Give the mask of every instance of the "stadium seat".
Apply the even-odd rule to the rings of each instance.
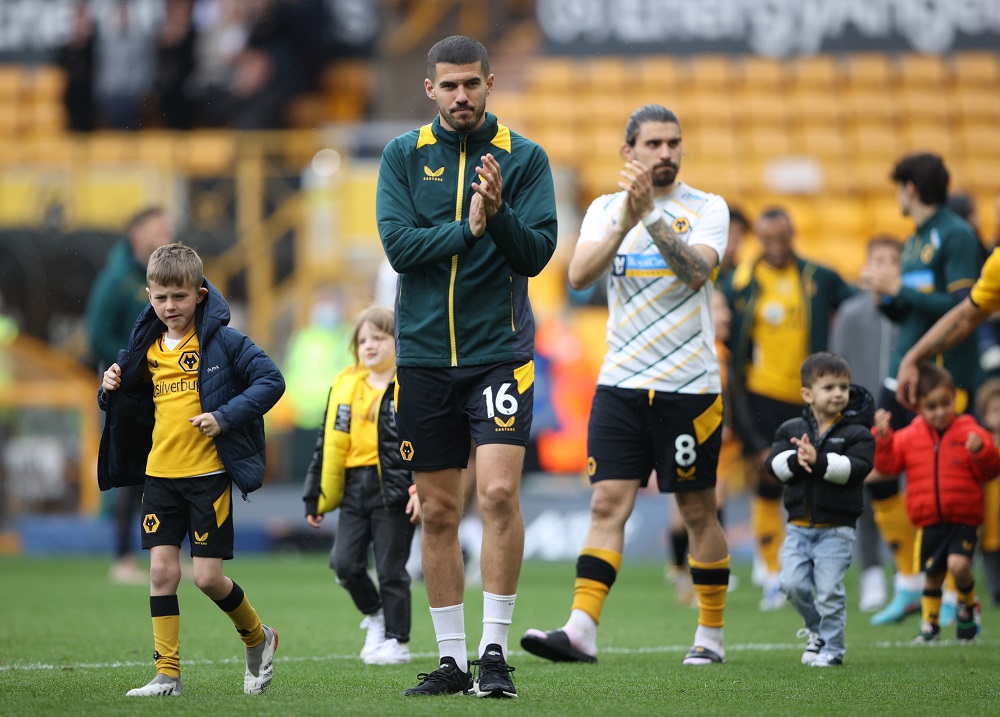
[[[798,89],[790,92],[787,101],[791,108],[791,118],[794,123],[800,126],[817,125],[836,125],[844,118],[844,103],[837,94],[829,90]]]
[[[998,162],[996,157],[984,157],[976,156],[966,158],[962,161],[957,173],[957,179],[965,190],[974,193],[983,193],[995,198],[999,183],[997,170]]]
[[[742,123],[746,126],[766,126],[783,128],[790,120],[792,112],[790,105],[777,95],[778,90],[750,89],[746,89],[729,97],[734,106]]]
[[[682,70],[678,61],[673,56],[659,55],[651,55],[639,58],[634,69],[635,73],[635,82],[642,93],[655,97],[663,95],[668,96],[681,82]]]
[[[900,121],[905,122],[946,124],[951,121],[954,108],[949,94],[944,87],[901,87],[897,97],[900,113]]]
[[[897,59],[897,66],[900,88],[911,89],[917,87],[942,89],[949,85],[951,78],[949,65],[942,55],[931,54],[903,53]]]
[[[952,98],[956,122],[985,122],[1000,123],[1000,97],[996,87],[990,88],[975,86],[960,85],[955,88]]]
[[[236,156],[236,136],[230,132],[205,130],[187,133],[184,138],[184,144],[179,148],[180,158],[185,169],[190,173],[197,176],[213,176],[226,172],[231,166]]]
[[[61,68],[53,65],[39,65],[31,70],[26,77],[26,83],[32,96],[37,99],[43,99],[61,102],[66,83],[65,71]]]
[[[899,135],[895,128],[888,124],[865,124],[849,127],[846,133],[847,153],[858,160],[868,158],[886,162],[894,160],[902,151],[902,143]]]
[[[839,62],[835,56],[828,54],[817,54],[813,55],[802,55],[788,62],[788,76],[790,86],[801,91],[813,92],[822,91],[826,92],[834,90],[840,86],[841,72]]]
[[[738,133],[729,127],[706,126],[695,126],[690,131],[686,131],[683,135],[684,154],[694,159],[725,159],[733,161],[739,160],[741,156],[741,144]]]
[[[778,92],[785,86],[787,79],[787,71],[786,66],[781,60],[755,55],[745,55],[735,67],[734,85],[747,92],[756,91],[762,91],[771,97],[773,102]]]
[[[888,54],[876,52],[855,52],[847,55],[841,67],[843,80],[848,88],[873,90],[883,92],[896,85],[897,79],[897,71]]]
[[[695,55],[687,60],[685,68],[689,76],[691,84],[701,90],[713,91],[728,90],[733,86],[737,71],[733,61],[728,55],[718,54],[707,54],[703,55]]]
[[[25,84],[24,75],[24,71],[20,65],[12,64],[0,64],[0,105],[12,99],[20,96],[24,89]]]
[[[771,127],[750,127],[744,131],[746,150],[751,156],[764,159],[790,155],[794,151],[789,133],[782,129]]]
[[[951,62],[951,70],[956,86],[965,88],[972,87],[981,87],[994,92],[1000,83],[1000,56],[994,51],[984,50],[976,51],[970,50],[954,53]]]
[[[855,88],[849,88],[839,97],[845,106],[845,122],[857,126],[868,125],[883,126],[892,125],[896,120],[899,113],[899,108],[893,92],[889,89]]]
[[[903,148],[905,152],[928,151],[936,153],[947,159],[955,154],[957,145],[955,136],[949,128],[936,123],[924,123],[913,122],[901,128],[901,135],[903,142]]]
[[[700,91],[689,96],[684,106],[682,121],[689,126],[699,127],[709,125],[716,127],[732,127],[736,122],[740,113],[739,108],[728,95],[717,91]]]
[[[1000,132],[994,123],[976,123],[966,122],[959,126],[955,134],[958,139],[960,154],[965,157],[973,157],[978,156],[1000,158]],[[1000,189],[1000,171],[998,171],[997,184]]]
[[[547,57],[540,58],[530,66],[527,89],[545,92],[557,88],[565,92],[572,92],[583,84],[582,73],[577,59],[566,57]]]
[[[888,196],[893,196],[893,187],[890,177],[893,165],[900,155],[896,154],[891,157],[856,156],[851,164],[851,169],[855,191],[862,196],[877,196],[884,193]]]
[[[620,56],[597,56],[597,57],[579,61],[580,77],[581,82],[592,90],[604,93],[605,99],[610,94],[616,94],[620,92],[631,82],[635,72],[630,62]]]
[[[847,152],[847,143],[844,133],[835,125],[813,125],[802,128],[793,134],[794,148],[801,153],[816,157],[822,160],[843,158]]]

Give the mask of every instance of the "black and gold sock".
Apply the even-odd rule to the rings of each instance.
[[[973,580],[967,585],[959,585],[956,583],[957,598],[958,602],[967,606],[971,609],[974,607],[976,597],[975,588],[975,581]]]
[[[264,638],[264,634],[260,619],[256,611],[249,602],[240,586],[234,582],[232,590],[228,596],[220,600],[214,601],[231,619],[246,647],[256,647]]]
[[[152,620],[154,641],[154,656],[157,672],[176,678],[180,676],[179,645],[179,605],[177,595],[150,596],[150,611]]]
[[[603,605],[622,563],[622,553],[604,549],[584,547],[579,556],[577,562],[572,609],[582,611],[588,615],[598,624]]]
[[[942,591],[940,588],[936,589],[925,588],[921,599],[922,621],[938,627],[942,600]]]
[[[698,598],[699,615],[698,624],[706,627],[715,628],[723,628],[723,618],[730,573],[730,555],[721,560],[708,563],[699,562],[688,556],[693,586]]]

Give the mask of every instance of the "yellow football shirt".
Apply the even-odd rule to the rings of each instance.
[[[758,262],[754,273],[759,286],[759,295],[755,310],[751,337],[754,346],[752,360],[747,372],[746,385],[750,392],[788,403],[801,403],[799,370],[808,353],[808,336],[798,267],[793,261],[779,270],[763,262]]]
[[[153,384],[154,422],[151,450],[147,460],[146,475],[165,478],[182,478],[214,473],[225,470],[212,439],[193,427],[189,419],[203,413],[200,400],[198,372],[200,361],[200,349],[195,329],[171,349],[166,346],[165,335],[155,340],[147,351],[146,357]]]
[[[970,298],[981,310],[991,312],[1000,310],[1000,252],[994,249],[983,266],[980,276],[971,289]]]

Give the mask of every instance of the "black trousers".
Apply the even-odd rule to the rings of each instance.
[[[340,507],[339,521],[330,561],[339,583],[348,591],[356,606],[363,614],[370,615],[383,608],[385,617],[386,637],[407,643],[410,637],[411,617],[410,577],[405,567],[410,554],[415,526],[410,523],[404,506],[387,508],[383,502],[377,469],[372,466],[348,470],[344,497]],[[369,544],[373,549],[379,586],[375,586],[368,573]]]

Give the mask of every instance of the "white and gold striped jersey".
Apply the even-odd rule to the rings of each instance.
[[[713,287],[710,280],[697,290],[692,290],[673,273],[640,221],[625,237],[612,263],[608,291],[607,353],[598,379],[600,385],[694,394],[721,392],[719,365],[715,349],[711,303]],[[670,195],[655,200],[655,209],[662,211],[675,232],[689,245],[701,244],[712,248],[722,258],[728,239],[729,210],[723,198],[680,183]],[[626,193],[620,192],[595,199],[582,221],[579,242],[599,241],[605,237],[618,215]]]

